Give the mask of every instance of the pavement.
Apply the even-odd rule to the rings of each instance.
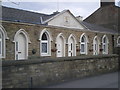
[[[83,78],[83,79],[76,80],[62,83],[50,86],[44,87],[42,88],[118,88],[118,72],[112,72],[114,73],[110,73],[97,76]]]

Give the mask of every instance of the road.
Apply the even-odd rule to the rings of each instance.
[[[114,72],[114,73],[105,74],[97,76],[84,78],[82,79],[77,80],[73,81],[66,82],[59,84],[54,85],[45,87],[43,88],[118,88],[118,72]]]

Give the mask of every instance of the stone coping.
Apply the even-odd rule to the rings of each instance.
[[[2,60],[2,67],[11,66],[27,65],[34,64],[46,63],[57,62],[71,61],[80,60],[89,60],[94,59],[98,60],[104,58],[118,57],[118,55],[114,54],[111,54],[107,55],[87,55],[81,56],[67,57],[55,58],[49,57],[41,58],[39,59],[40,58],[36,59],[32,60],[34,59],[22,60]]]

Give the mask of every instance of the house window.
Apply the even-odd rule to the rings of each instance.
[[[48,38],[46,33],[43,33],[42,38],[41,44],[42,46],[42,52],[40,53],[47,54],[48,54]]]
[[[105,36],[103,36],[102,40],[102,44],[103,54],[108,54],[108,38]]]
[[[41,55],[42,56],[50,56],[51,52],[51,42],[49,33],[46,31],[44,31],[41,35],[41,40],[40,49],[41,53],[40,51]]]
[[[81,34],[80,43],[80,53],[83,54],[87,54],[87,41],[88,43],[87,38],[84,34],[82,36]]]

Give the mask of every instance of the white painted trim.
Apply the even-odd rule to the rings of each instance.
[[[99,50],[100,46],[99,48],[100,42],[100,41],[98,37],[99,36],[95,36],[93,40],[93,55],[95,55],[94,49],[95,51],[95,45],[94,47],[95,43],[95,39],[97,38],[98,46],[98,52],[97,56],[99,54]]]
[[[28,59],[28,43],[32,43],[31,42],[27,32],[23,29],[21,29],[17,31],[14,37],[14,41],[13,41],[15,44],[15,61],[16,59],[16,55],[17,53],[16,48],[16,44],[17,40],[16,40],[18,36],[18,35],[22,33],[25,37],[27,42],[26,45],[26,59]]]
[[[63,10],[63,11],[48,19],[44,21],[43,20],[43,24],[45,24],[49,22],[59,16],[66,12],[68,12],[76,21],[76,23],[77,21],[79,25],[80,24],[82,27],[82,29],[86,29],[87,28],[88,29],[85,25],[78,21],[75,16],[69,11],[71,10]],[[68,28],[68,27],[67,26],[67,28]]]
[[[120,36],[118,36],[117,41],[117,47],[120,47],[120,43],[118,41],[120,40]]]
[[[1,58],[5,58],[6,56],[6,39],[9,39],[7,35],[7,33],[5,29],[1,24],[0,26],[0,30],[3,36],[2,35],[3,39],[2,38],[3,42],[2,40],[3,50],[2,57],[0,57]]]
[[[88,38],[85,33],[83,33],[80,38],[80,54],[86,54],[87,56],[88,52],[88,42],[89,44]],[[81,52],[81,44],[82,44],[84,44],[86,48],[85,51],[86,52]],[[85,36],[85,40],[87,40],[83,43],[81,41],[81,40],[83,36]]]
[[[1,24],[0,26],[0,30],[4,33],[5,39],[9,39],[7,35],[7,33],[5,29]]]
[[[102,38],[102,50],[103,48],[104,44],[106,49],[107,47],[107,51],[105,53],[103,49],[102,53],[104,54],[108,54],[108,47],[109,41],[107,35],[104,35]],[[106,38],[107,42],[108,43],[104,43],[104,38]],[[106,44],[107,44],[107,45],[106,46]]]
[[[59,41],[57,41],[60,36],[62,37],[64,41],[63,40],[64,46],[64,54],[63,54],[65,58],[65,49],[66,41],[65,43],[66,40],[63,35],[63,33],[59,33],[56,38],[56,43],[55,41],[56,45],[56,49],[57,47],[57,42]],[[56,53],[56,58],[57,56],[57,51]]]
[[[75,43],[75,57],[76,55],[76,44],[77,44],[75,36],[73,34],[70,34],[69,38],[68,36],[68,57],[69,55],[69,43],[71,38],[73,38]]]
[[[51,35],[46,28],[44,29],[40,32],[40,38],[39,36],[40,44],[40,56],[51,56],[51,41],[53,41]],[[47,33],[49,41],[48,42],[48,49],[47,47],[48,51],[48,54],[46,54],[42,53],[42,37],[43,33]]]
[[[15,43],[17,35],[20,35],[18,34],[23,33],[27,39],[29,44],[30,43],[31,43],[29,36],[29,34],[23,29],[21,29],[17,31],[14,37],[13,43],[14,41]]]

